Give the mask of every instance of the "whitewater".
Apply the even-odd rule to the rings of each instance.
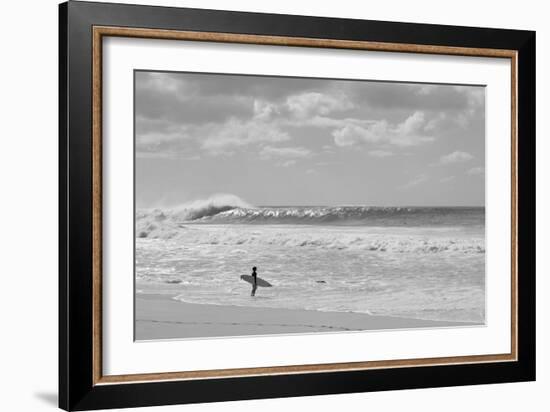
[[[423,319],[485,323],[485,208],[402,207],[340,206],[276,206],[255,207],[235,197],[217,197],[172,208],[140,209],[136,210],[136,293],[170,293],[178,300],[190,303],[262,307],[362,313]],[[260,288],[255,298],[250,297],[250,285],[239,280],[240,275],[249,274],[252,266],[257,266],[259,275],[273,284],[274,288]]]

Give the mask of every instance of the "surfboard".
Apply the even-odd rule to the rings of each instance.
[[[261,278],[257,277],[257,286],[262,287],[272,287],[272,285],[268,282]],[[253,284],[253,277],[250,275],[242,275],[240,278],[245,281],[251,284]]]

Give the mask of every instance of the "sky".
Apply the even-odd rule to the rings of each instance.
[[[231,194],[255,206],[340,205],[405,206],[484,206],[485,126],[485,88],[481,86],[440,85],[351,80],[273,77],[242,75],[135,71],[135,88],[136,204],[138,208],[169,207],[222,194]]]

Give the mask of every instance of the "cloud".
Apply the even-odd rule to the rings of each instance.
[[[350,123],[332,132],[335,144],[342,147],[368,143],[387,143],[395,146],[404,147],[417,145],[434,141],[434,138],[424,133],[424,127],[426,123],[424,112],[416,111],[409,116],[402,122],[395,125],[389,124],[386,120],[374,121],[364,125],[360,125],[356,123]]]
[[[163,72],[137,71],[135,76],[136,82],[136,89],[143,90],[156,90],[168,92],[175,92],[195,96],[215,97],[226,96],[261,96],[269,100],[283,99],[292,94],[296,94],[315,90],[331,88],[335,81],[310,78],[294,78],[275,76],[234,75],[228,74],[223,75],[207,73]]]
[[[294,116],[300,118],[304,118],[319,115],[325,116],[336,111],[344,111],[352,109],[354,106],[344,94],[332,95],[327,93],[311,92],[288,96],[286,100],[285,105],[289,112]]]
[[[158,72],[140,72],[136,72],[135,78],[136,82],[135,85],[137,90],[153,90],[172,93],[178,91],[184,87],[185,83],[183,77],[168,73]]]
[[[145,119],[161,120],[168,121],[177,125],[202,124],[206,122],[225,121],[231,117],[248,118],[253,114],[253,99],[249,96],[238,94],[228,94],[212,95],[203,93],[200,87],[200,82],[196,81],[197,77],[189,74],[155,73],[148,73],[138,72],[136,76],[135,91],[135,109],[138,116]]]
[[[169,158],[173,159],[189,157],[198,154],[192,153],[196,148],[196,144],[194,143],[190,129],[184,126],[177,127],[172,125],[165,125],[159,122],[159,126],[155,128],[158,130],[154,131],[155,127],[138,127],[137,124],[140,123],[136,118],[136,129],[135,138],[136,156],[140,158]]]
[[[264,121],[268,121],[272,119],[276,115],[280,113],[278,106],[272,103],[263,100],[255,99],[254,102],[254,118]]]
[[[330,154],[334,153],[334,146],[330,145],[323,145],[321,148],[322,152],[326,154]]]
[[[419,185],[427,181],[428,180],[428,176],[424,174],[419,174],[421,175],[418,175],[414,178],[398,188],[402,189],[408,189]]]
[[[284,161],[277,163],[278,166],[285,167],[289,167],[295,165],[297,163],[296,160],[286,160],[288,161]]]
[[[477,86],[449,86],[449,99],[453,98],[454,93],[454,99],[462,102],[460,106],[452,110],[449,108],[445,109],[446,105],[444,100],[441,101],[442,105],[435,115],[426,126],[426,131],[439,131],[444,132],[457,126],[463,129],[467,129],[475,119],[483,119],[485,114],[484,106],[485,102],[485,87]]]
[[[401,148],[423,145],[444,137],[457,129],[457,124],[467,125],[475,115],[479,118],[485,99],[485,89],[481,87],[294,78],[261,76],[141,72],[135,74],[136,114],[136,149],[142,153],[165,152],[183,153],[193,150],[214,155],[232,153],[251,145],[275,144],[302,138],[303,134],[311,136],[314,132],[306,128],[317,128],[325,152],[330,153],[338,147],[366,147],[368,156],[381,158],[391,156]],[[327,146],[326,138],[331,138],[335,146]]]
[[[232,119],[222,124],[209,124],[204,128],[197,131],[196,137],[202,140],[201,147],[213,153],[213,154],[230,147],[237,147],[264,142],[280,142],[290,140],[290,137],[288,133],[279,129],[276,125],[255,120],[247,121],[243,121],[236,119]]]
[[[467,175],[473,175],[471,176],[478,175],[482,175],[486,172],[485,171],[484,167],[473,167],[466,172]]]
[[[374,157],[383,158],[388,157],[393,155],[394,154],[390,151],[382,150],[370,150],[372,151],[368,151],[368,155]]]
[[[376,82],[357,82],[350,87],[350,92],[358,99],[366,103],[372,108],[410,110],[437,111],[441,110],[450,111],[459,111],[464,110],[468,107],[469,101],[469,94],[472,90],[485,89],[481,87],[470,86],[458,88],[452,85],[430,84],[423,84],[421,83],[413,84]]]
[[[136,158],[143,159],[175,159],[189,161],[196,161],[201,159],[201,157],[197,155],[191,155],[185,152],[175,152],[149,151],[136,151]]]
[[[274,159],[276,165],[282,167],[288,167],[292,166],[296,164],[298,159],[302,159],[311,156],[312,152],[308,149],[301,147],[280,147],[266,146],[262,148],[259,154],[260,158],[264,160],[269,160]]]
[[[154,132],[142,133],[136,134],[136,142],[138,146],[142,147],[150,145],[158,147],[162,143],[182,140],[188,138],[184,129],[180,131],[166,132]]]
[[[444,177],[439,180],[442,183],[446,183],[454,180],[455,178],[455,176],[446,176],[448,177]]]
[[[348,97],[340,92],[336,93],[332,91],[325,91],[321,92],[313,92],[297,93],[289,95],[285,100],[279,101],[270,101],[258,98],[254,99],[253,106],[253,114],[255,118],[260,120],[276,122],[282,125],[287,125],[297,127],[301,127],[309,125],[319,127],[334,127],[340,125],[341,122],[330,117],[336,113],[342,113],[350,110],[354,108],[354,104],[350,101]]]
[[[369,126],[365,127],[354,124],[349,124],[337,129],[332,132],[335,144],[340,147],[351,146],[361,143],[376,143],[382,141],[384,138],[388,127],[385,121],[375,122]]]
[[[200,96],[208,98],[226,96],[258,96],[270,101],[285,100],[290,96],[302,96],[299,100],[315,101],[321,95],[333,95],[333,101],[338,100],[343,96],[349,101],[347,108],[355,106],[354,102],[361,102],[362,106],[368,105],[370,109],[385,109],[437,111],[463,111],[473,105],[484,102],[485,87],[479,86],[459,86],[451,85],[412,83],[407,84],[399,83],[356,81],[345,81],[308,78],[294,78],[274,76],[222,75],[203,73],[178,73],[137,71],[136,76],[136,91],[154,91],[166,93],[177,93],[183,97],[187,96],[194,98]],[[334,107],[332,103],[327,104]]]
[[[351,109],[353,105],[344,94],[326,91],[320,92],[311,91],[289,94],[284,100],[274,101],[257,96],[228,95],[224,94],[216,95],[196,92],[206,88],[212,92],[202,81],[191,81],[188,76],[177,77],[154,73],[147,75],[136,89],[137,97],[136,114],[136,132],[138,144],[146,146],[152,150],[162,148],[157,144],[171,142],[175,151],[181,144],[180,140],[194,140],[200,148],[212,154],[220,154],[228,150],[264,142],[276,143],[292,139],[288,127],[295,129],[305,126],[314,118]],[[243,77],[230,76],[226,80],[243,84]],[[169,150],[168,145],[163,144],[162,150]]]
[[[440,157],[438,164],[443,165],[458,163],[468,162],[474,158],[474,156],[469,153],[462,151],[455,151],[451,153]]]
[[[264,146],[260,152],[260,157],[264,159],[279,158],[303,158],[308,157],[312,154],[310,150],[302,147],[280,147]]]
[[[327,166],[331,166],[339,164],[339,162],[335,161],[320,161],[315,163],[317,167],[318,166],[325,167]]]
[[[424,113],[420,111],[416,111],[403,122],[397,126],[394,138],[390,142],[400,146],[410,146],[425,142],[430,142],[435,139],[432,137],[423,135],[426,122]]]
[[[141,159],[176,159],[178,158],[178,154],[174,153],[165,152],[147,151],[136,151],[136,155],[135,153],[136,158]]]

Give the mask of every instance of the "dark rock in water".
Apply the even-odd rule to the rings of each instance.
[[[166,280],[165,283],[170,284],[178,284],[182,282],[182,280],[178,279],[175,279],[171,280]]]
[[[322,280],[316,280],[316,283],[325,284],[326,284],[326,281]]]

